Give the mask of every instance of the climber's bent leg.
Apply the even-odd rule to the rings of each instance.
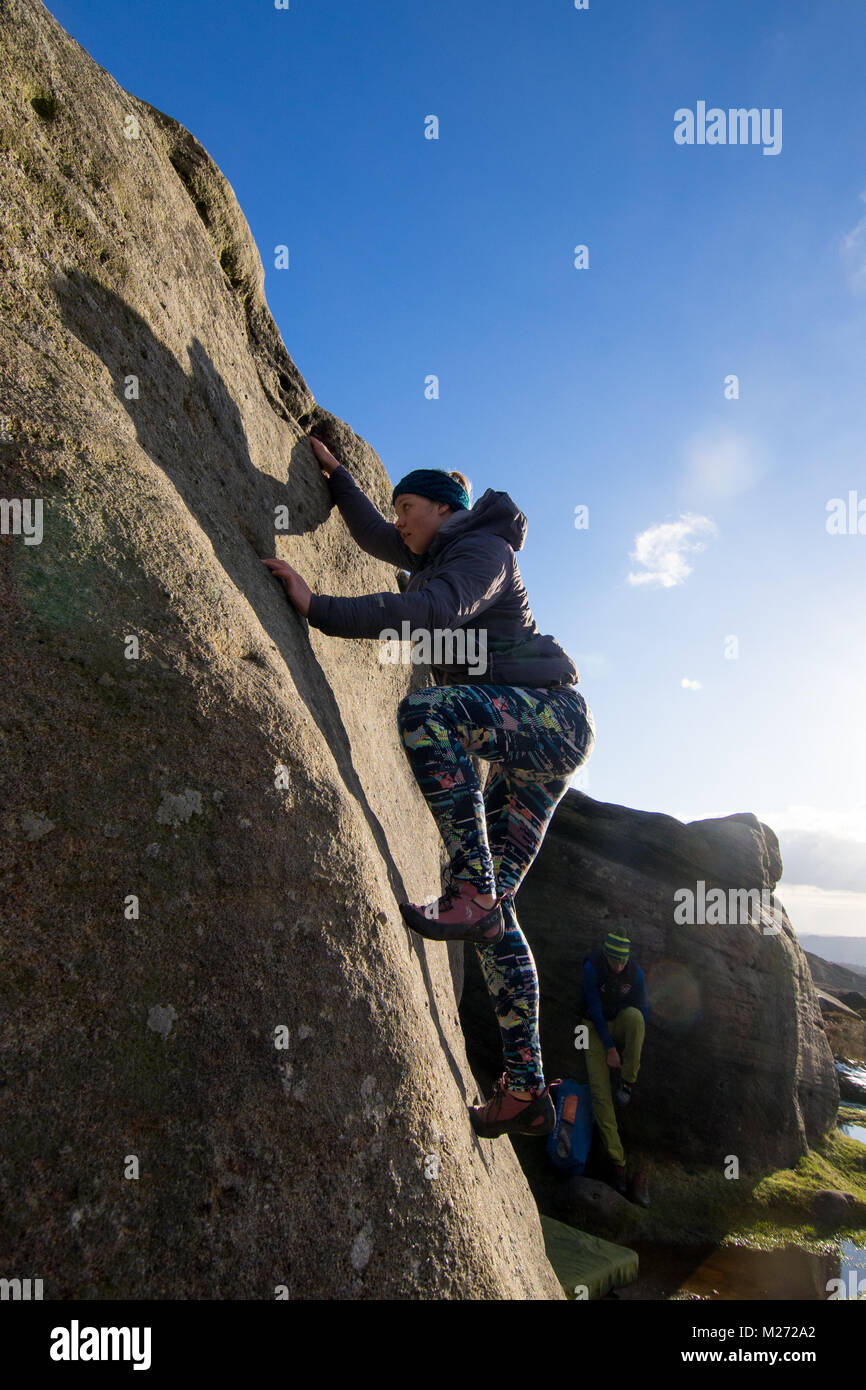
[[[496,893],[496,884],[488,842],[483,795],[469,752],[495,760],[504,756],[502,717],[495,700],[499,687],[433,686],[406,697],[398,707],[398,722],[406,753],[419,787],[430,808],[448,852],[453,877],[471,880],[479,894]]]
[[[595,742],[594,722],[583,698],[575,689],[555,691],[517,687],[512,689],[518,716],[517,728],[507,733],[507,755],[501,766],[493,767],[485,792],[485,800],[488,842],[499,892],[514,896],[539,850],[555,810],[567,790],[571,774],[586,761]]]
[[[398,708],[398,722],[410,764],[447,845],[453,876],[470,880],[480,893],[513,892],[535,856],[554,809],[565,790],[571,773],[586,760],[594,742],[594,723],[583,696],[572,687],[554,690],[496,685],[478,686],[434,686],[405,697]],[[506,813],[499,835],[515,842],[504,863],[505,882],[497,888],[498,877],[489,841],[489,819],[470,753],[493,763],[504,764],[522,786]]]

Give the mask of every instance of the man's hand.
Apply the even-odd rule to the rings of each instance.
[[[620,1069],[622,1065],[621,1059],[617,1049],[614,1047],[607,1052],[607,1057],[606,1059],[609,1066],[614,1069]]]
[[[311,600],[313,596],[312,592],[300,575],[285,561],[275,558],[269,558],[262,561],[276,577],[283,579],[289,599],[298,611],[304,616],[308,616]]]
[[[309,434],[310,444],[323,472],[329,476],[336,468],[340,466],[339,462],[321,441],[312,435]]]

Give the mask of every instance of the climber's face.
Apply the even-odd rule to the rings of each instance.
[[[606,959],[610,968],[613,972],[618,974],[625,968],[627,961],[613,958],[605,953]]]
[[[399,494],[394,502],[396,516],[395,524],[406,544],[413,553],[421,555],[426,553],[442,523],[452,513],[448,504],[413,494]]]

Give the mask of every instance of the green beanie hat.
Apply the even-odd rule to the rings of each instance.
[[[606,937],[603,943],[603,950],[605,954],[615,960],[628,961],[630,954],[630,938],[610,932]]]

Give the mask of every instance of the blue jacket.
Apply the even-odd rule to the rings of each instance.
[[[394,524],[386,521],[342,464],[329,477],[330,491],[355,541],[368,553],[411,572],[403,593],[386,592],[353,598],[313,595],[308,616],[309,624],[330,636],[378,638],[388,628],[402,634],[402,622],[428,632],[465,628],[485,632],[487,669],[479,674],[467,669],[473,662],[429,666],[435,684],[500,684],[526,686],[577,685],[579,669],[553,638],[539,633],[519,571],[515,552],[523,546],[528,522],[507,493],[488,489],[469,510],[460,510],[446,517],[425,555],[416,555],[404,542]],[[476,622],[484,614],[483,630]]]
[[[607,1051],[616,1046],[611,1036],[607,1024],[610,1019],[606,1019],[599,989],[598,975],[591,957],[584,960],[582,976],[583,993],[579,1013],[591,1019]],[[637,1007],[641,1012],[646,1023],[648,1016],[648,1005],[645,975],[640,967],[635,966],[631,990],[617,999],[610,1014],[611,1019],[625,1007]],[[600,956],[601,952],[595,952],[595,956]]]

